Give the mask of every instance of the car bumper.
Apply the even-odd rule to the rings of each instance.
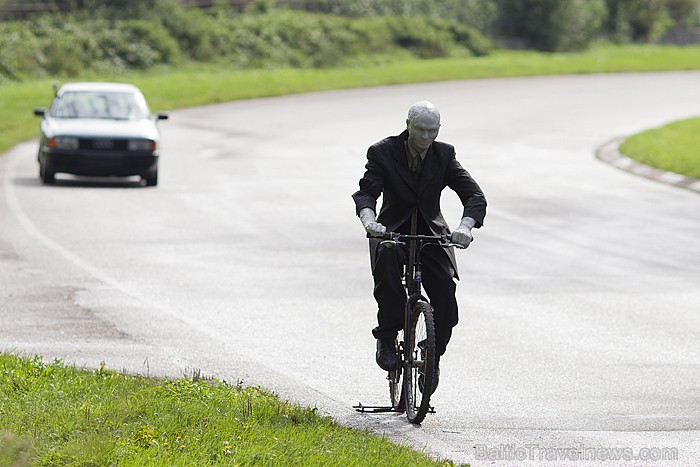
[[[77,151],[45,150],[42,155],[53,172],[57,172],[87,176],[119,176],[142,175],[155,172],[157,168],[159,156],[154,152],[126,151],[113,152]]]

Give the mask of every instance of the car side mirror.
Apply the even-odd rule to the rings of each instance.
[[[165,120],[169,119],[169,114],[164,112],[158,112],[156,115],[156,119],[159,120]]]
[[[35,108],[34,111],[34,115],[42,118],[46,116],[46,109],[42,108]]]

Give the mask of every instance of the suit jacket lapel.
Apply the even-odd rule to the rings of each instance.
[[[396,163],[395,166],[397,171],[411,189],[414,191],[418,191],[418,183],[408,166],[408,162],[404,140],[403,138],[398,138],[397,147],[393,152],[394,158]]]
[[[418,193],[420,193],[427,187],[434,176],[435,176],[439,162],[437,155],[433,150],[432,144],[429,148],[423,163],[423,167],[418,190]]]

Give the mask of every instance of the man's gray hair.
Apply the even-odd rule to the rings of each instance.
[[[432,103],[425,100],[417,102],[410,107],[408,113],[407,122],[409,123],[417,116],[426,112],[432,113],[436,117],[439,123],[440,119],[440,113],[436,106]]]

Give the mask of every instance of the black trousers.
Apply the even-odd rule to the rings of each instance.
[[[372,332],[375,338],[394,338],[399,330],[403,329],[405,308],[407,297],[401,281],[403,269],[407,256],[403,248],[378,245],[373,273],[374,281],[374,296],[378,304],[378,325]],[[439,356],[444,354],[452,333],[452,328],[458,323],[458,310],[455,296],[456,286],[454,279],[455,272],[445,251],[438,246],[427,246],[421,255],[423,289],[435,311],[434,316],[436,328],[436,351]]]

